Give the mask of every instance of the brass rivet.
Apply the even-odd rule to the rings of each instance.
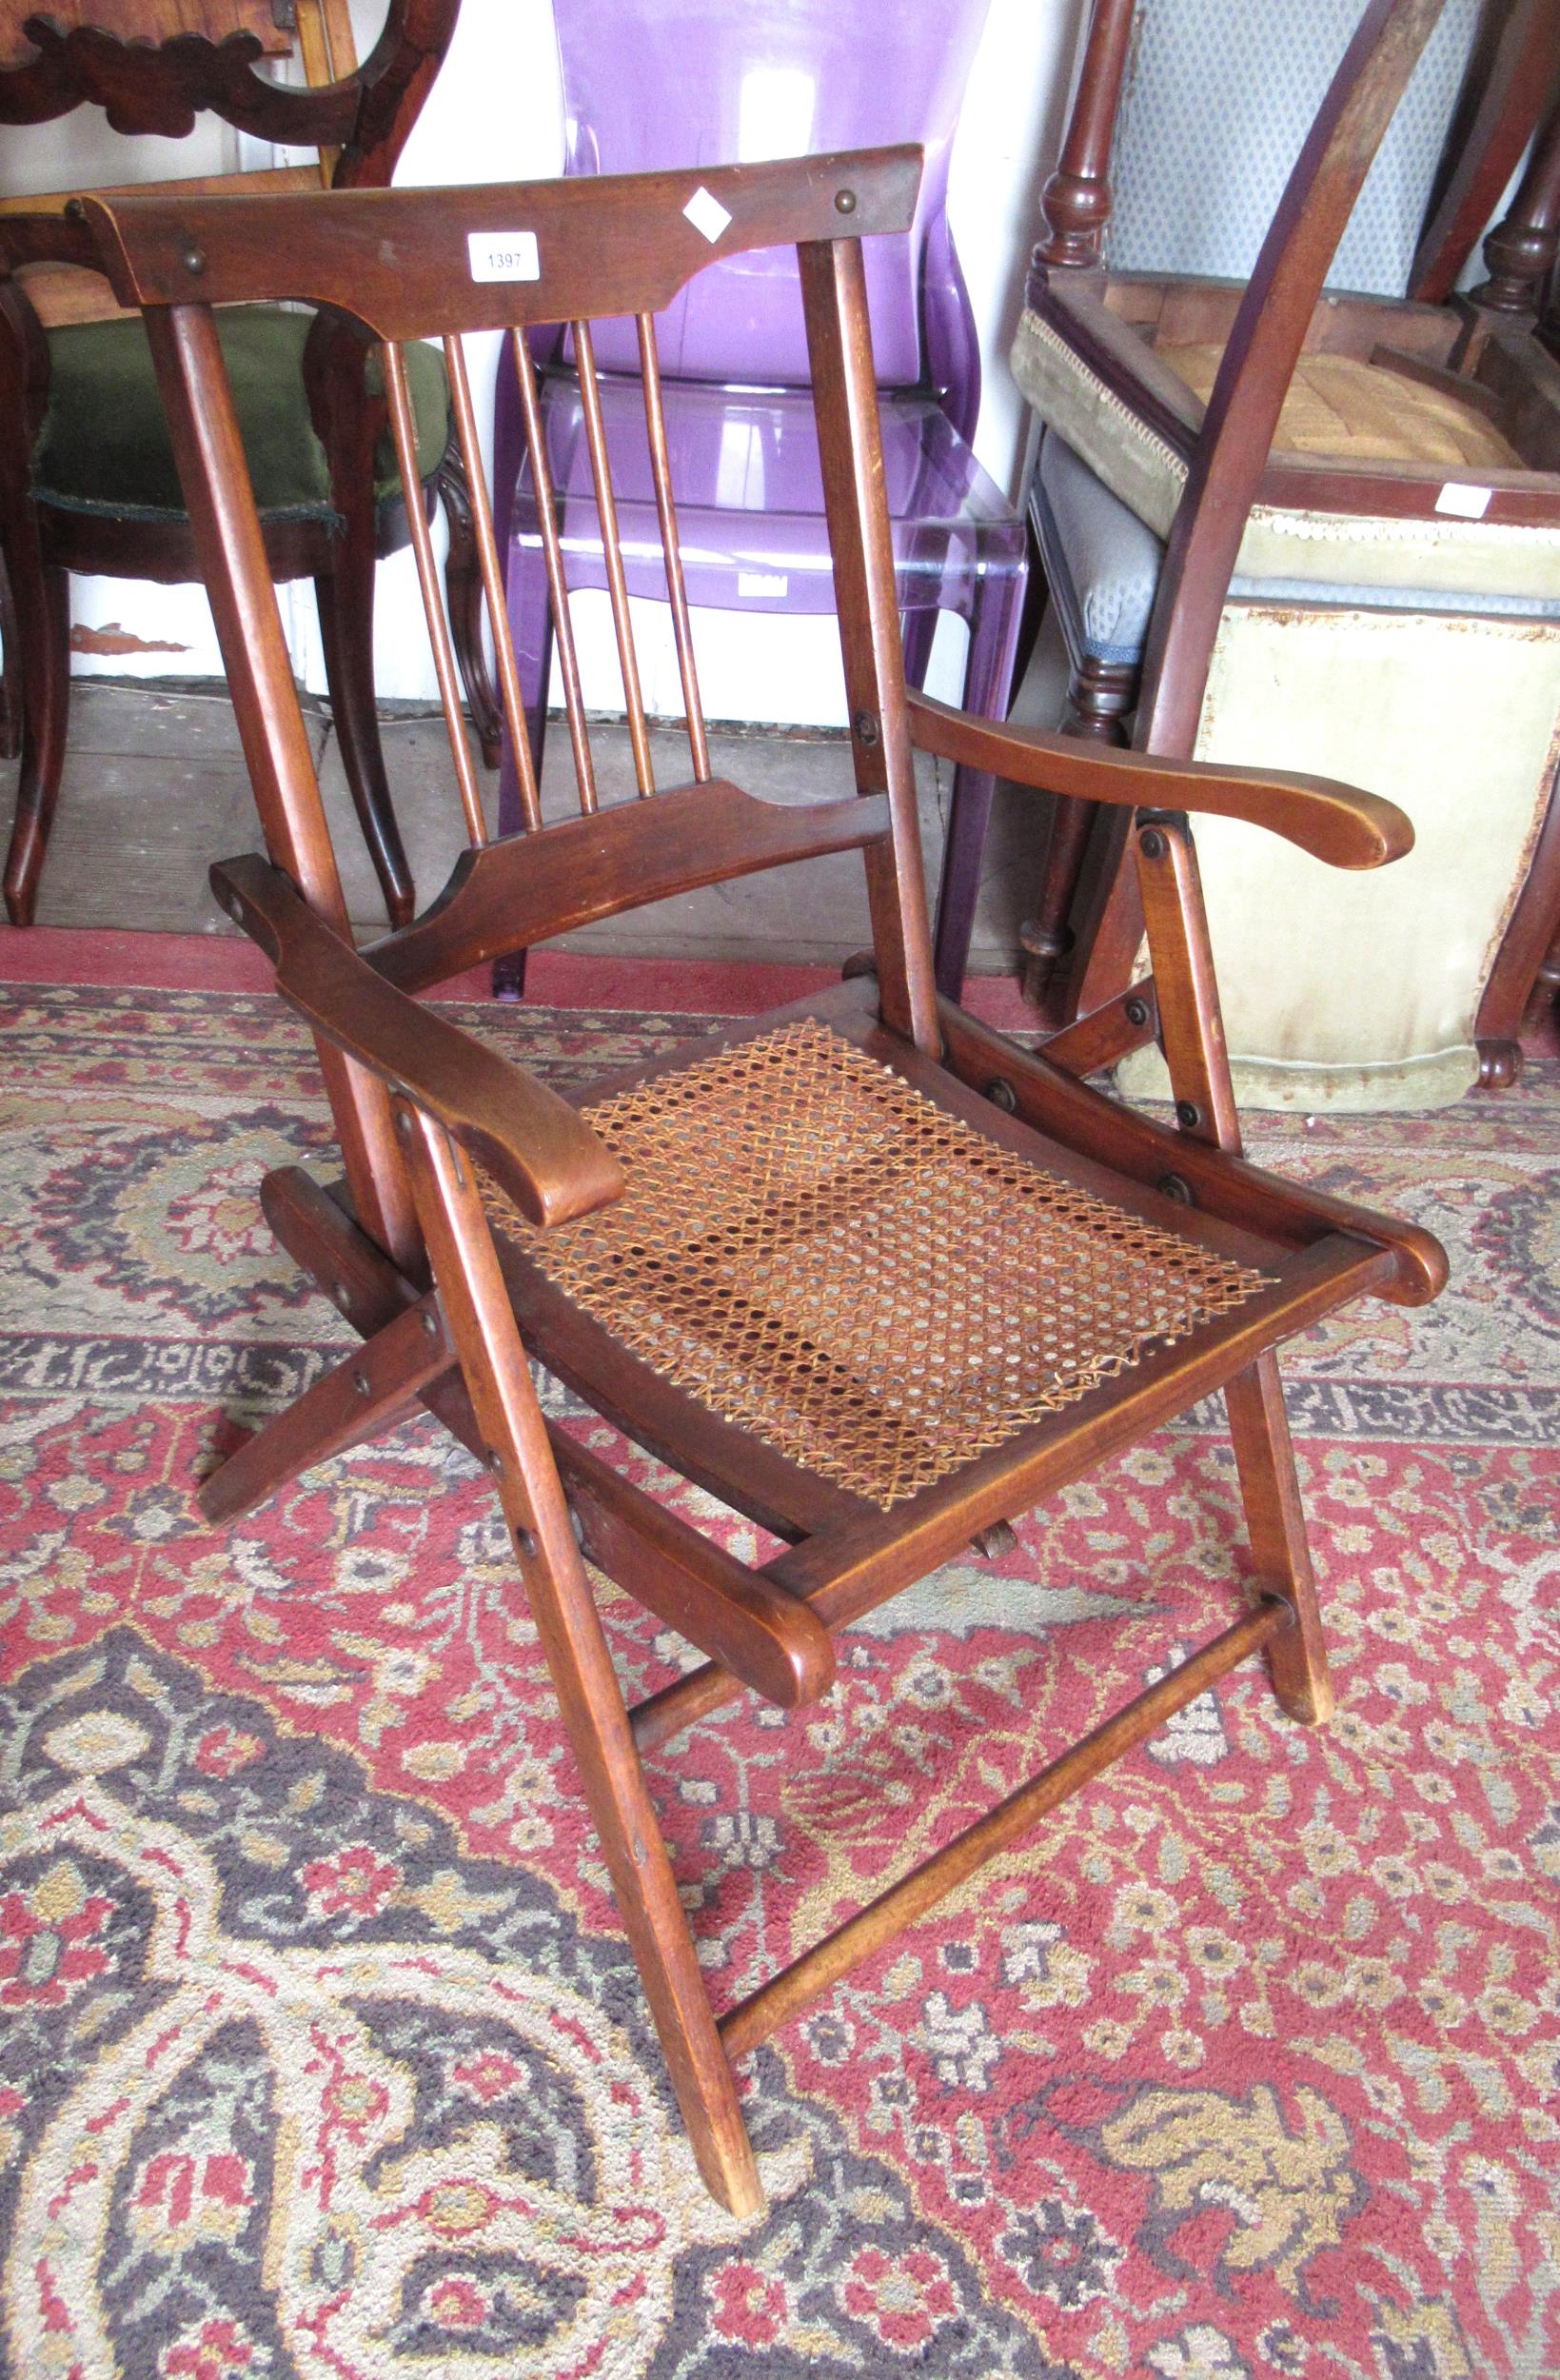
[[[1156,1185],[1161,1195],[1176,1202],[1191,1206],[1195,1202],[1191,1187],[1184,1178],[1175,1173],[1168,1173],[1160,1178]]]
[[[1195,1130],[1203,1121],[1201,1110],[1194,1101],[1183,1100],[1176,1102],[1175,1112],[1177,1123],[1185,1130]]]
[[[1157,829],[1150,827],[1141,833],[1139,839],[1139,847],[1144,857],[1152,862],[1164,858],[1167,846],[1164,837]]]
[[[504,1468],[504,1458],[500,1450],[490,1447],[484,1451],[484,1461],[488,1471],[495,1476],[502,1475]]]
[[[1127,1022],[1135,1028],[1140,1028],[1147,1024],[1149,1018],[1149,1011],[1146,1002],[1138,998],[1127,1001],[1124,1011]]]
[[[1003,1113],[1014,1114],[1017,1111],[1017,1098],[1013,1085],[1004,1078],[995,1078],[985,1085],[985,1097]]]
[[[843,215],[849,215],[856,210],[858,203],[856,192],[849,188],[843,188],[836,193],[835,204],[837,211]]]
[[[207,260],[203,251],[198,246],[193,244],[184,251],[183,261],[188,272],[197,276],[205,272]]]

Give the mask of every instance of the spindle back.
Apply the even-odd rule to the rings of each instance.
[[[346,934],[346,915],[232,410],[212,308],[235,301],[295,299],[333,310],[384,348],[385,382],[467,852],[431,910],[372,948],[373,963],[401,989],[417,990],[481,961],[674,892],[823,851],[862,848],[885,1020],[930,1051],[938,1041],[860,239],[905,230],[916,209],[921,154],[904,147],[724,169],[431,191],[355,191],[322,197],[87,199],[82,213],[116,295],[144,308],[268,849],[321,914]],[[858,800],[780,809],[711,776],[662,404],[655,319],[702,266],[734,253],[794,245],[799,256],[836,581]],[[495,328],[505,334],[504,368],[516,373],[552,603],[581,816],[544,826],[529,749],[464,340]],[[466,471],[498,684],[521,779],[526,835],[489,843],[418,475],[405,346],[427,336],[442,339]],[[566,543],[551,484],[527,333],[540,324],[566,327],[576,350],[639,802],[603,808],[569,618]],[[644,420],[685,714],[688,775],[658,795],[592,340],[593,321],[632,318],[642,369]],[[352,1101],[374,1105],[374,1087],[358,1081]]]

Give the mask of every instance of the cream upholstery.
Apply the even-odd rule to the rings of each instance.
[[[1414,851],[1384,870],[1351,878],[1234,821],[1198,820],[1197,845],[1237,1100],[1243,1104],[1308,1111],[1433,1107],[1461,1098],[1479,1075],[1473,1034],[1477,1004],[1546,812],[1560,749],[1560,624],[1230,604],[1219,629],[1196,746],[1199,758],[1333,774],[1400,802],[1414,822]],[[1121,1086],[1133,1095],[1165,1097],[1169,1086],[1155,1051],[1127,1061]]]

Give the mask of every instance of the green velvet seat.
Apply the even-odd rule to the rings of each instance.
[[[21,747],[3,896],[12,924],[31,923],[64,774],[71,699],[71,578],[198,585],[210,564],[182,494],[149,348],[139,318],[113,319],[101,278],[85,279],[83,194],[68,186],[0,212],[0,752]],[[207,134],[239,131],[278,161],[202,179],[195,192],[234,203],[259,193],[386,188],[454,34],[461,0],[377,0],[374,48],[360,64],[351,0],[69,0],[70,31],[30,42],[31,0],[5,20],[25,25],[18,42],[0,41],[0,126],[61,126],[81,109],[93,123],[88,153],[109,191],[154,194],[198,117]],[[423,502],[405,506],[383,405],[378,351],[347,338],[321,356],[324,443],[310,416],[303,365],[316,313],[307,307],[241,304],[216,318],[272,571],[313,593],[321,666],[346,781],[392,925],[412,918],[417,895],[386,778],[373,664],[377,564],[405,547],[439,500],[450,533],[444,570],[457,659],[479,722],[490,718],[475,542],[440,349],[413,346],[407,359]],[[126,134],[120,164],[99,129]],[[497,766],[496,727],[483,748]]]
[[[121,519],[185,518],[185,508],[148,340],[139,318],[55,327],[48,334],[51,367],[49,407],[33,457],[33,491],[54,506]],[[216,317],[249,467],[263,518],[330,522],[333,516],[328,461],[309,416],[301,365],[314,315],[266,305],[224,308]],[[436,348],[414,343],[407,349],[408,378],[416,419],[420,475],[425,481],[439,466],[449,433],[448,393],[442,358]],[[376,496],[380,501],[401,492],[393,445],[387,426],[375,457]],[[369,387],[378,391],[383,385],[377,353],[369,366]]]

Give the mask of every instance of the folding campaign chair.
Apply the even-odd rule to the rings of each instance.
[[[1397,809],[1335,783],[1163,762],[985,724],[905,691],[859,242],[911,222],[919,152],[890,149],[736,168],[500,187],[293,198],[89,200],[85,214],[117,294],[145,307],[269,851],[213,869],[218,897],[275,959],[279,990],[315,1031],[345,1162],[345,1187],[283,1169],[262,1194],[279,1239],[363,1334],[364,1344],[227,1460],[202,1497],[213,1519],[247,1510],[301,1470],[428,1405],[490,1471],[701,2173],[734,2211],[762,2203],[733,2064],[1071,1793],[1260,1647],[1285,1711],[1315,1723],[1332,1702],[1274,1346],[1362,1292],[1419,1304],[1443,1284],[1444,1255],[1421,1230],[1270,1178],[1241,1160],[1186,810],[1247,817],[1345,868],[1389,862],[1412,840]],[[486,843],[430,550],[417,547],[470,847],[431,909],[360,953],[353,949],[222,365],[213,305],[285,297],[330,307],[385,345],[385,378],[404,466],[416,474],[404,343],[443,334],[509,717],[521,720],[461,335],[509,329],[555,599],[564,584],[525,333],[539,322],[572,325],[606,532],[617,535],[587,330],[591,316],[636,316],[657,500],[687,705],[691,781],[653,794],[643,715],[629,697],[642,798],[598,811],[575,673],[564,669],[583,815],[543,826],[523,731],[513,735],[528,830]],[[748,1689],[785,1708],[817,1700],[835,1676],[834,1632],[1212,1390],[1225,1391],[1255,1561],[1249,1610],[807,1954],[716,2018],[646,1787],[643,1759]],[[709,258],[788,244],[799,251],[848,686],[856,796],[782,808],[710,775],[669,481],[653,318]],[[878,974],[705,1041],[571,1105],[411,996],[466,967],[646,902],[813,854],[862,853]],[[914,747],[1043,789],[1141,808],[1135,840],[1156,975],[1035,1057],[935,997],[912,774]],[[744,1565],[542,1415],[527,1365],[532,1354],[638,1442],[783,1540],[775,1558]],[[706,1655],[704,1665],[626,1709],[581,1552]],[[1174,1128],[1120,1109],[1077,1077],[1158,1033],[1178,1100]],[[636,684],[622,570],[611,576],[628,685]]]

